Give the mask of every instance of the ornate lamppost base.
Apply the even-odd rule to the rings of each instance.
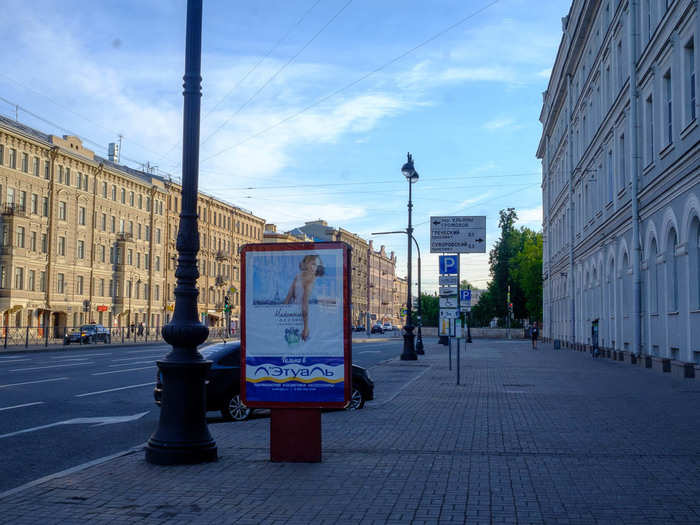
[[[216,444],[209,432],[206,424],[205,389],[205,378],[211,365],[211,361],[188,361],[170,362],[165,360],[156,362],[163,378],[160,421],[156,430],[149,440],[145,452],[146,461],[153,464],[162,465],[193,464],[216,461],[218,457]]]
[[[400,357],[401,360],[417,360],[417,355],[415,350],[414,343],[415,336],[413,333],[413,326],[407,326],[403,328],[405,329],[404,340],[403,351]]]

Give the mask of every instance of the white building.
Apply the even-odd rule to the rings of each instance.
[[[593,323],[597,321],[600,347],[629,355],[654,355],[686,362],[700,362],[700,139],[697,71],[700,67],[695,45],[700,37],[700,19],[697,14],[697,0],[574,0],[568,16],[563,19],[563,35],[539,117],[544,129],[536,156],[543,161],[544,244],[543,267],[544,289],[544,337],[569,346],[591,345]]]

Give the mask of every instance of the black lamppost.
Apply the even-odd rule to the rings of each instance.
[[[172,320],[162,330],[163,339],[173,347],[163,360],[157,362],[162,377],[163,389],[160,417],[157,429],[148,441],[145,457],[148,462],[161,465],[202,463],[217,460],[217,447],[207,428],[205,405],[205,377],[212,362],[203,359],[197,348],[208,337],[208,329],[199,321],[197,306],[198,291],[195,285],[199,274],[196,264],[199,242],[197,207],[200,120],[202,0],[188,0],[184,89],[182,204],[177,242],[178,264],[176,272],[175,307]]]
[[[418,325],[417,340],[415,348],[416,348],[416,354],[424,355],[424,349],[421,330],[422,324],[422,311],[420,299],[421,295],[421,259],[419,246],[415,238],[412,234],[411,237],[416,247],[418,255],[418,299],[419,297],[418,306]],[[403,231],[389,231],[387,232],[374,232],[370,235],[403,234]]]
[[[407,308],[407,323],[404,327],[404,341],[403,352],[400,357],[401,360],[417,360],[417,357],[414,345],[414,338],[412,322],[412,299],[411,294],[412,272],[412,235],[413,231],[412,224],[412,184],[418,181],[419,176],[414,167],[412,156],[409,152],[407,155],[407,161],[402,167],[402,172],[406,178],[409,184],[408,219],[407,235],[408,257],[408,267]]]

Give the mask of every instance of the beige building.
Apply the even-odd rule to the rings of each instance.
[[[401,313],[406,307],[408,288],[408,282],[406,278],[395,277],[393,289],[394,289],[394,305],[395,309],[394,316],[400,326],[403,326],[406,322],[406,316]],[[412,295],[413,304],[416,304],[417,300],[416,295]]]
[[[87,150],[78,137],[49,135],[0,116],[0,309],[1,327],[37,327],[40,336],[47,332],[53,337],[61,337],[67,327],[93,321],[112,327],[138,326],[159,327],[169,319],[173,303],[175,240],[178,222],[180,186],[159,177],[116,164]],[[233,290],[233,305],[238,308],[239,246],[247,242],[261,242],[264,221],[251,213],[200,193],[200,311],[205,312],[210,324],[222,324],[218,310],[225,290]]]
[[[399,319],[396,315],[395,296],[396,290],[394,285],[395,277],[396,257],[393,251],[387,255],[384,244],[376,252],[373,247],[373,241],[369,241],[369,309],[373,322],[390,322],[394,324],[399,324]]]
[[[294,232],[278,232],[275,224],[267,223],[263,233],[263,241],[266,243],[280,243],[303,242],[310,242],[313,240],[309,237],[301,232],[292,233]]]

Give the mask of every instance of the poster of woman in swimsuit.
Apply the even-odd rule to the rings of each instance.
[[[302,403],[330,403],[342,405],[346,400],[346,372],[350,368],[345,356],[349,351],[345,322],[348,317],[348,247],[341,243],[295,243],[291,244],[247,245],[242,252],[242,292],[243,306],[242,345],[245,364],[242,370],[243,400],[251,406],[285,406]]]

